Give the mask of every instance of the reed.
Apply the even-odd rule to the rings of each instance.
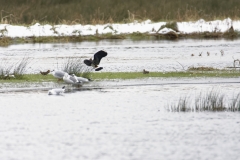
[[[240,111],[240,93],[238,93],[235,97],[234,96],[232,100],[229,104],[229,110],[233,112],[238,111]]]
[[[191,110],[190,106],[189,108],[190,104],[190,100],[189,97],[185,96],[186,97],[180,97],[176,104],[174,103],[173,103],[168,107],[167,108],[168,111],[175,112],[187,112]]]
[[[172,103],[169,107],[169,105],[165,106],[166,110],[172,112],[202,112],[206,111],[211,112],[219,112],[228,111],[233,112],[240,111],[240,93],[239,93],[234,97],[231,99],[227,99],[227,98],[226,94],[222,93],[221,92],[219,89],[212,89],[212,90],[205,93],[203,93],[201,92],[195,99],[193,104],[191,103],[192,101],[190,97],[186,96],[184,96],[180,97],[176,104]]]
[[[20,79],[23,78],[24,75],[27,74],[29,64],[31,63],[32,58],[28,57],[23,57],[21,60],[15,63],[10,59],[4,59],[0,61],[0,79],[5,79],[10,75],[14,75],[16,79]]]
[[[16,78],[22,78],[26,73],[28,69],[28,65],[29,65],[32,59],[33,58],[27,57],[23,57],[23,59],[16,63],[14,66],[13,74],[14,74]]]
[[[227,108],[226,104],[224,104],[224,99],[225,95],[220,93],[220,92],[221,91],[212,89],[211,91],[206,93],[205,95],[201,94],[196,98],[195,105],[195,111],[225,111]]]
[[[4,79],[5,77],[5,75],[9,75],[12,70],[14,66],[12,63],[9,63],[10,59],[1,59],[0,64],[0,79]]]
[[[85,24],[103,24],[117,22],[123,23],[150,19],[154,21],[189,21],[201,19],[201,18],[206,20],[223,19],[229,17],[232,19],[239,19],[240,11],[239,7],[240,5],[240,0],[223,1],[217,0],[175,0],[155,0],[150,2],[145,0],[130,0],[126,1],[118,0],[98,0],[98,3],[94,0],[48,0],[50,1],[42,0],[0,0],[1,17],[0,23],[21,24],[31,24],[36,22],[58,24],[74,24],[78,23]]]
[[[69,57],[67,58],[66,58],[62,65],[62,70],[70,74],[75,74],[75,75],[87,78],[89,78],[91,73],[91,68],[86,66],[83,62],[83,59],[80,57]]]

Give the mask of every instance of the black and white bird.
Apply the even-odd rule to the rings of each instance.
[[[52,89],[48,91],[48,95],[60,95],[60,94],[65,92],[65,86],[61,87],[63,88],[58,88]]]
[[[104,68],[102,67],[97,66],[99,65],[102,58],[107,56],[107,52],[106,52],[102,50],[101,50],[96,53],[94,55],[93,60],[92,58],[88,59],[85,59],[84,62],[87,66],[91,66],[96,70],[94,71],[98,71]]]

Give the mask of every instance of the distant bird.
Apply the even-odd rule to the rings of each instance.
[[[59,80],[62,80],[64,75],[66,72],[58,70],[54,70],[51,72],[53,76]],[[67,72],[67,74],[68,74],[68,73]]]
[[[52,89],[48,91],[48,95],[60,95],[60,94],[65,92],[65,86],[64,86],[61,88]]]
[[[63,77],[64,82],[68,84],[77,85],[79,86],[82,85],[83,82],[78,80],[76,76],[74,75],[70,75],[67,73],[65,73]]]
[[[222,56],[224,55],[224,51],[222,50],[220,51]]]
[[[148,71],[144,69],[143,70],[143,74],[149,74],[149,71]]]
[[[48,70],[45,72],[40,71],[40,72],[42,75],[46,75],[51,72],[50,71],[50,70]]]
[[[94,71],[98,71],[104,68],[101,67],[97,68],[100,63],[100,62],[102,58],[107,56],[107,52],[106,52],[102,50],[100,51],[98,51],[98,52],[94,54],[94,58],[92,59],[93,58],[87,59],[85,59],[84,62],[87,66],[91,66],[96,70]]]

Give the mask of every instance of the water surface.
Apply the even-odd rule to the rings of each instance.
[[[84,59],[92,57],[98,50],[104,50],[108,52],[108,56],[102,60],[101,65],[104,69],[103,72],[108,72],[141,71],[144,69],[161,72],[168,71],[182,71],[188,69],[188,67],[212,67],[222,69],[226,67],[232,67],[233,65],[234,59],[240,59],[240,51],[239,53],[240,40],[192,40],[188,39],[186,40],[178,40],[174,41],[160,40],[143,40],[139,41],[121,40],[105,40],[97,42],[66,43],[62,44],[58,43],[46,44],[25,44],[13,45],[5,48],[1,48],[0,57],[3,58],[9,58],[13,61],[18,61],[24,56],[32,57],[32,62],[28,71],[34,73],[39,73],[39,70],[57,69],[61,69],[62,64],[66,63],[66,58],[71,57],[76,57]],[[221,49],[225,53],[221,55]]]
[[[196,95],[216,88],[226,95],[226,101],[230,100],[239,93],[240,86],[239,78],[188,78],[184,79],[168,78],[147,78],[140,80],[130,80],[94,81],[86,85],[80,90],[72,90],[71,85],[66,87],[71,91],[58,96],[51,96],[47,95],[48,88],[61,86],[66,84],[53,82],[30,84],[26,83],[22,90],[15,84],[7,83],[1,84],[0,97],[0,159],[7,160],[40,160],[44,159],[51,160],[76,160],[80,159],[99,160],[140,160],[147,159],[151,160],[168,159],[197,159],[201,160],[210,159],[224,160],[229,159],[234,160],[239,159],[240,141],[239,112],[168,112],[170,104],[177,103],[180,97],[189,96],[194,100]],[[14,45],[1,49],[0,56],[16,62],[26,55],[34,58],[29,72],[37,73],[41,70],[59,68],[66,57],[83,57],[88,58],[101,49],[107,50],[109,54],[101,63],[105,71],[140,71],[144,68],[153,71],[184,70],[185,67],[206,65],[220,68],[232,65],[233,57],[236,58],[240,55],[238,50],[240,41],[210,40],[153,41],[139,41],[118,40],[114,41],[87,42],[63,44],[34,44]],[[224,50],[224,56],[220,55],[220,50]],[[207,51],[213,54],[207,56]],[[197,55],[203,53],[201,57]]]

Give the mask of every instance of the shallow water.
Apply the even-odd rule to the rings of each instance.
[[[221,160],[230,159],[234,160],[239,158],[240,124],[239,112],[200,112],[177,113],[167,111],[168,104],[178,99],[179,95],[186,95],[220,87],[222,92],[230,96],[237,90],[239,91],[240,83],[198,84],[180,84],[186,80],[182,80],[178,85],[174,79],[172,85],[169,80],[165,80],[165,85],[158,85],[162,80],[157,80],[145,79],[147,80],[111,81],[99,82],[89,85],[90,89],[65,93],[59,96],[51,96],[47,95],[47,91],[17,92],[0,93],[0,142],[0,158],[5,160],[16,159],[28,160],[33,159],[39,160],[44,159],[52,160],[75,159],[87,159],[94,160],[99,159],[110,160],[115,159],[119,160],[148,159],[156,160],[163,159],[217,159]]]
[[[56,96],[47,94],[48,89],[54,87],[62,87],[63,83],[57,84],[53,82],[31,84],[27,83],[20,86],[7,83],[0,85],[0,160],[44,160],[75,160],[79,159],[100,160],[127,160],[192,159],[202,160],[211,159],[223,160],[228,159],[234,160],[239,159],[240,141],[240,117],[239,112],[196,112],[178,113],[168,111],[171,104],[177,103],[180,97],[190,96],[194,100],[197,95],[214,89],[220,90],[226,97],[226,101],[231,99],[239,93],[240,86],[239,78],[188,78],[184,79],[170,78],[148,78],[139,80],[130,80],[94,81],[77,90],[67,85],[69,92]],[[101,48],[109,52],[109,56],[102,60],[103,71],[140,71],[144,68],[153,71],[183,70],[182,66],[201,65],[224,67],[232,65],[233,55],[236,59],[239,54],[238,50],[240,41],[209,40],[155,41],[125,41],[111,41],[87,42],[72,44],[35,44],[15,45],[5,48],[1,48],[0,58],[9,58],[13,60],[20,60],[25,54],[34,58],[30,71],[36,73],[40,70],[56,68],[61,65],[60,61],[69,56],[81,56],[88,57]],[[205,52],[203,57],[189,55],[193,53]],[[205,51],[217,52],[217,55],[207,56]],[[219,54],[220,48],[224,50],[224,57]],[[218,60],[221,64],[215,65]]]
[[[32,58],[28,71],[32,73],[39,73],[39,70],[46,70],[61,69],[63,64],[66,63],[66,57],[80,57],[83,59],[92,57],[98,50],[104,50],[108,52],[108,56],[101,61],[101,65],[104,69],[103,72],[134,71],[141,71],[144,69],[151,71],[158,71],[162,72],[167,71],[181,71],[185,70],[189,67],[210,67],[219,68],[232,67],[234,59],[240,59],[240,53],[239,49],[240,43],[240,39],[236,40],[186,40],[178,40],[174,41],[160,40],[144,40],[140,41],[120,40],[105,40],[97,42],[89,42],[73,43],[61,44],[57,43],[51,44],[25,44],[13,45],[5,48],[1,47],[0,58],[9,58],[13,61],[19,61],[24,55]],[[221,55],[221,50],[224,50],[224,55]],[[201,52],[202,56],[198,56]],[[209,57],[206,53],[209,52]]]

